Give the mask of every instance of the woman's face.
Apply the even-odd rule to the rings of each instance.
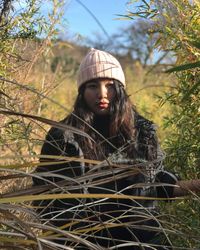
[[[105,115],[109,114],[110,106],[110,105],[114,98],[116,94],[115,88],[114,85],[114,80],[105,78],[107,79],[96,79],[92,80],[87,83],[86,84],[84,92],[84,98],[87,105],[92,112],[97,115]]]

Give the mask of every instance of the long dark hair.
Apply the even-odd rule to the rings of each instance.
[[[114,79],[114,86],[116,93],[115,97],[111,104],[110,110],[108,128],[104,128],[108,130],[108,136],[104,137],[100,135],[93,129],[94,125],[95,115],[88,107],[84,99],[84,93],[86,84],[83,84],[79,89],[78,95],[75,102],[73,111],[65,120],[66,123],[83,131],[87,133],[94,139],[95,143],[88,139],[82,136],[75,135],[75,138],[79,144],[84,154],[87,158],[94,159],[102,160],[104,158],[110,153],[114,151],[128,143],[129,145],[129,151],[127,148],[127,152],[131,152],[128,154],[133,154],[134,148],[130,149],[130,145],[134,145],[135,137],[135,130],[134,117],[136,112],[134,107],[129,98],[124,88],[120,82]]]

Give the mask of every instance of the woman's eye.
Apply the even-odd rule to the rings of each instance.
[[[106,84],[106,86],[109,90],[110,89],[114,88],[114,84],[113,83],[110,83]]]
[[[86,86],[88,88],[96,88],[98,86],[94,83],[91,83]]]

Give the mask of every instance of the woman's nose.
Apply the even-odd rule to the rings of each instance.
[[[99,98],[106,98],[108,93],[107,94],[107,90],[106,86],[102,85],[100,85],[99,88],[98,92]]]

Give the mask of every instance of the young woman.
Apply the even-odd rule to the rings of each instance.
[[[173,174],[164,171],[162,163],[163,155],[158,144],[154,123],[140,116],[130,101],[125,89],[126,85],[123,71],[119,62],[109,53],[92,48],[82,61],[78,74],[78,95],[75,102],[73,112],[69,115],[62,122],[88,134],[87,136],[56,128],[51,128],[47,135],[41,151],[41,155],[50,155],[76,157],[76,160],[43,166],[37,168],[38,177],[33,179],[34,185],[40,185],[50,183],[54,183],[59,191],[63,193],[80,193],[93,194],[92,199],[82,199],[78,198],[40,202],[41,208],[37,210],[42,219],[56,226],[60,226],[75,235],[79,235],[85,241],[81,243],[76,243],[69,239],[63,239],[62,243],[75,249],[92,249],[92,244],[101,249],[171,249],[166,245],[167,234],[159,222],[155,197],[172,197],[173,188],[154,184],[161,183],[175,184],[177,180]],[[130,199],[95,197],[96,194],[106,194],[131,195]],[[90,160],[99,160],[102,164],[97,164]],[[65,179],[65,186],[61,181]],[[47,161],[41,158],[41,162]]]

